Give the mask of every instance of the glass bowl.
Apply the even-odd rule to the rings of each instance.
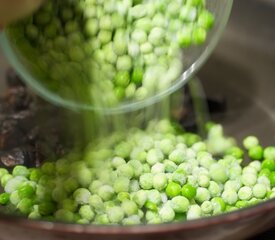
[[[214,48],[228,20],[232,5],[232,0],[212,0],[206,2],[206,8],[212,13],[215,18],[214,24],[208,33],[204,43],[199,46],[191,46],[180,51],[179,47],[174,49],[175,58],[173,63],[167,71],[157,71],[164,68],[152,68],[147,81],[150,90],[143,89],[136,91],[129,87],[127,91],[128,95],[135,93],[134,98],[130,97],[124,97],[125,92],[121,93],[121,88],[117,87],[114,96],[109,92],[113,85],[108,79],[107,75],[99,75],[104,71],[98,66],[88,64],[84,68],[77,62],[71,62],[62,68],[58,65],[55,57],[49,58],[46,61],[34,47],[25,44],[25,33],[22,32],[22,25],[19,23],[8,28],[0,37],[0,43],[4,51],[10,62],[19,74],[36,92],[49,101],[57,105],[63,106],[67,108],[79,110],[97,110],[107,114],[131,111],[150,105],[158,101],[165,96],[170,94],[184,85],[206,60]],[[92,74],[100,84],[94,84],[91,88],[87,71],[91,72],[92,68]],[[41,70],[41,64],[45,66],[45,61],[58,67],[57,69],[53,67],[47,72]],[[151,54],[148,61],[151,61],[150,57],[156,59],[155,67],[161,66],[161,58],[157,59],[157,55]],[[139,63],[138,58],[133,60],[133,64]],[[62,75],[65,79],[55,77]],[[129,30],[131,34],[135,29]],[[74,47],[78,44],[76,41]],[[149,3],[151,1],[143,1]],[[110,72],[110,68],[106,71]],[[28,22],[29,20],[23,20]],[[64,76],[62,74],[66,72]]]

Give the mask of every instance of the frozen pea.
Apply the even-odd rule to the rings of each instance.
[[[177,165],[172,161],[168,160],[164,160],[164,163],[163,161],[165,168],[165,172],[170,173],[174,172],[177,168]]]
[[[208,188],[209,184],[210,184],[210,180],[208,176],[203,174],[202,174],[198,176],[198,185],[201,187]]]
[[[13,177],[14,176],[17,176],[28,177],[30,173],[29,169],[27,167],[20,165],[16,165],[18,166],[15,166],[12,172]]]
[[[259,161],[254,161],[248,164],[250,165],[247,166],[253,167],[258,173],[261,169],[261,162]]]
[[[157,163],[162,161],[164,158],[164,156],[162,152],[158,149],[152,149],[148,151],[146,161],[147,159],[147,163],[150,163],[148,164],[153,165]]]
[[[198,177],[194,176],[191,175],[187,177],[187,183],[188,183],[193,186],[198,186],[197,179],[197,178]]]
[[[130,165],[126,164],[123,164],[119,166],[117,170],[118,171],[118,175],[120,176],[124,176],[130,179],[134,176],[134,171],[132,167]]]
[[[100,214],[96,216],[95,220],[95,224],[101,224],[105,225],[110,223],[109,219],[107,214]]]
[[[149,210],[147,212],[146,210],[145,218],[147,222],[149,222],[153,219],[159,218],[159,216],[158,212],[153,211]]]
[[[129,200],[131,197],[129,193],[127,192],[121,192],[117,194],[117,200],[120,200],[118,201],[123,202],[125,200]]]
[[[160,191],[164,189],[165,189],[165,188],[167,185],[167,179],[165,173],[160,172],[162,173],[157,173],[153,178],[153,187],[158,190]]]
[[[208,190],[208,189],[200,187],[198,187],[196,191],[196,193],[195,200],[200,203],[204,203],[202,202],[207,201],[210,199],[210,194]]]
[[[73,199],[67,198],[62,200],[60,205],[62,209],[64,209],[68,210],[72,212],[75,212],[76,211],[78,206],[77,205],[77,204]]]
[[[189,207],[189,200],[186,198],[182,196],[177,196],[173,198],[172,198],[171,202],[171,206],[176,213],[183,213],[187,212],[187,211]]]
[[[242,184],[240,181],[241,180],[229,180],[225,183],[224,188],[226,190],[227,190],[231,189],[237,191],[241,188]]]
[[[27,181],[27,179],[23,176],[19,175],[7,181],[6,185],[4,187],[5,192],[10,193],[11,193],[19,189],[23,184],[23,183]]]
[[[155,174],[160,173],[164,173],[165,171],[165,167],[163,163],[158,163],[154,164],[151,168],[151,173]]]
[[[206,168],[209,169],[210,167],[214,162],[214,160],[212,156],[210,156],[212,155],[206,152],[201,152],[200,156],[199,154],[197,158],[199,162],[199,163],[201,166]]]
[[[130,56],[124,55],[125,56],[120,56],[118,57],[116,66],[118,70],[123,71],[129,71],[132,67],[132,60]]]
[[[93,176],[90,170],[91,169],[85,168],[78,170],[75,172],[76,181],[77,180],[80,186],[84,187],[88,187],[92,181],[92,178]]]
[[[57,202],[61,202],[63,200],[67,198],[67,193],[65,189],[62,187],[59,186],[55,187],[52,191],[52,199]]]
[[[78,46],[74,46],[72,47],[71,47],[69,51],[69,55],[71,60],[77,62],[82,61],[85,57],[85,55],[82,49],[83,48],[81,48]]]
[[[194,144],[193,143],[192,149],[196,152],[206,151],[206,144],[203,142],[198,142]]]
[[[99,28],[105,30],[112,30],[112,25],[113,27],[112,20],[112,19],[110,15],[104,15],[103,17],[99,19]]]
[[[140,187],[145,190],[148,190],[153,188],[153,176],[154,178],[153,174],[149,173],[144,173],[146,174],[141,175],[139,179]]]
[[[146,163],[147,164],[143,164],[143,173],[151,173],[150,169],[151,171],[151,169],[150,165]]]
[[[125,225],[137,225],[141,223],[140,218],[138,215],[133,215],[129,217],[123,219],[122,224]]]
[[[255,197],[259,199],[261,199],[265,197],[267,192],[267,189],[265,185],[263,184],[258,184],[260,183],[256,184],[255,184],[252,189],[254,197]]]
[[[30,213],[33,209],[33,200],[28,198],[23,198],[22,201],[21,199],[17,205],[17,208],[21,213],[26,215],[30,214]]]
[[[186,158],[186,151],[183,149],[175,149],[175,150],[171,152],[169,156],[169,160],[170,160],[176,163],[177,164],[179,164],[183,162]]]
[[[61,209],[57,210],[54,214],[54,218],[58,221],[63,222],[73,222],[74,218],[74,214],[67,210],[63,209]]]
[[[238,196],[240,200],[249,200],[251,199],[253,194],[252,193],[252,189],[249,187],[247,186],[243,186],[245,187],[241,187],[238,192]]]
[[[264,158],[267,159],[274,160],[275,162],[275,147],[271,146],[267,147],[264,149]]]
[[[114,157],[112,160],[112,165],[114,168],[118,168],[120,166],[124,164],[126,164],[126,162],[123,158],[119,157]]]
[[[142,4],[138,4],[129,9],[129,16],[130,16],[135,19],[139,19],[145,17],[147,14],[147,8],[143,6],[145,5]]]
[[[126,177],[117,177],[119,178],[115,179],[113,187],[114,187],[114,191],[117,193],[122,192],[128,192],[129,190],[130,184],[130,180]]]
[[[211,214],[213,210],[213,204],[209,201],[204,201],[201,206],[201,210],[203,214]]]
[[[79,204],[87,204],[89,201],[89,197],[90,199],[91,194],[87,189],[83,188],[80,188],[76,190],[73,194],[74,200]]]
[[[246,149],[248,150],[252,148],[253,147],[257,146],[259,143],[259,141],[257,137],[253,136],[249,136],[247,137],[243,140],[243,144]]]
[[[134,172],[134,177],[136,177],[136,178],[140,176],[142,174],[143,170],[143,166],[141,162],[137,160],[131,160],[126,164],[128,164],[133,168]]]
[[[41,219],[41,216],[38,211],[34,211],[30,212],[30,214],[28,216],[29,220],[30,219],[38,220]]]
[[[160,13],[156,12],[156,13],[151,20],[151,25],[162,28],[167,26],[168,24],[167,17],[166,19],[162,13]]]
[[[91,205],[84,205],[80,207],[79,212],[80,215],[82,219],[87,219],[85,220],[92,221],[94,219],[95,215],[95,214],[90,206]]]
[[[125,21],[124,16],[123,16],[120,14],[116,12],[114,12],[111,17],[112,25],[114,29],[122,28],[125,24]]]
[[[137,191],[135,194],[134,192],[133,199],[137,204],[140,208],[143,207],[147,200],[147,192],[143,190],[141,190]]]
[[[181,185],[185,184],[186,182],[186,175],[184,171],[185,170],[177,170],[173,173],[172,174],[172,181]]]
[[[12,204],[16,206],[20,201],[20,198],[17,190],[15,191],[10,194],[10,198],[9,199]]]
[[[221,196],[225,203],[226,203],[230,205],[232,205],[236,203],[238,199],[238,193],[237,195],[236,191],[229,189],[230,190],[225,190],[222,194]]]
[[[222,199],[224,198],[219,197],[215,197],[211,199],[211,203],[213,204],[213,214],[216,215],[214,214],[219,214],[225,211],[225,209],[226,205],[224,200]]]
[[[137,57],[139,54],[141,49],[140,48],[139,44],[133,41],[131,41],[128,45],[128,52],[131,57]]]
[[[108,185],[104,185],[100,187],[99,188],[97,194],[105,201],[111,200],[113,197],[115,192],[114,191],[113,187],[112,187]]]
[[[247,166],[243,168],[243,174],[250,173],[256,175],[257,175],[257,170],[255,168],[248,166]]]
[[[229,178],[232,180],[240,178],[242,173],[242,167],[238,165],[237,165],[230,167],[228,173],[229,171]]]
[[[152,45],[148,42],[144,42],[146,43],[142,43],[140,46],[140,50],[142,54],[147,54],[151,53],[153,49]]]
[[[166,205],[162,207],[159,212],[159,215],[162,221],[162,222],[166,223],[164,222],[171,222],[175,217],[175,213],[174,211],[170,206]]]
[[[258,176],[257,183],[265,184],[264,185],[268,188],[270,188],[271,184],[270,179],[266,176],[260,176],[259,178]]]
[[[222,190],[221,186],[217,183],[213,181],[210,181],[209,184],[208,189],[210,193],[211,197],[219,197],[221,194]]]
[[[131,39],[140,44],[145,43],[147,39],[147,35],[146,32],[140,29],[135,29],[132,33],[131,37],[133,38]]]
[[[178,169],[180,169],[184,170],[185,173],[189,175],[190,174],[192,173],[192,164],[188,162],[183,162],[185,163],[181,163],[178,167]]]
[[[123,201],[121,206],[126,216],[130,216],[134,215],[138,213],[138,207],[134,201],[129,200],[125,200]]]
[[[154,205],[158,205],[160,204],[162,200],[160,192],[154,189],[153,190],[149,190],[147,193],[147,200],[151,203],[156,204]]]
[[[127,51],[127,43],[123,37],[116,38],[116,35],[115,35],[113,43],[113,49],[116,55],[121,56],[123,56]]]
[[[102,187],[100,186],[104,185],[101,181],[97,180],[95,180],[90,184],[89,189],[89,191],[92,193],[96,193],[99,187]]]
[[[0,168],[0,179],[5,175],[9,173],[7,169],[3,168]]]
[[[162,141],[161,139],[160,145],[161,146],[159,146],[162,152],[166,155],[168,155],[172,152],[173,148],[173,144],[171,140],[169,139],[163,139]]]
[[[257,175],[250,173],[244,173],[241,177],[241,179],[242,183],[246,186],[251,186],[255,185],[255,184],[257,181]]]
[[[209,173],[210,176],[214,181],[224,183],[228,178],[227,173],[225,168],[224,168],[220,165],[216,163],[217,164],[213,164],[210,168]]]
[[[158,27],[154,27],[150,32],[149,37],[148,35],[148,40],[149,40],[151,44],[158,46],[163,40],[165,33],[164,35],[164,30],[162,28]]]
[[[115,206],[113,207],[108,209],[107,212],[108,219],[109,219],[111,223],[119,223],[123,220],[124,216],[124,212],[122,208],[117,206]]]
[[[189,209],[187,213],[187,220],[191,220],[199,218],[202,216],[202,211],[199,205],[191,205],[189,208]]]
[[[147,153],[141,148],[140,148],[137,147],[133,149],[130,155],[131,159],[135,159],[143,163],[144,162],[146,161]]]

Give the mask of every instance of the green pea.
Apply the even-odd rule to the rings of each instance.
[[[238,147],[234,146],[230,148],[226,151],[227,156],[228,155],[233,156],[238,159],[241,158],[243,158],[244,153],[243,150]]]
[[[10,198],[10,194],[8,193],[1,193],[0,196],[0,203],[1,205],[5,205],[9,203]]]
[[[63,222],[67,222],[69,223],[74,221],[74,214],[71,212],[67,210],[63,209],[60,209],[56,211],[54,215],[56,220],[59,221]]]
[[[200,45],[204,43],[206,39],[207,34],[205,29],[203,28],[195,28],[193,32],[192,39],[193,43],[197,45]]]
[[[251,159],[256,160],[261,160],[263,157],[263,148],[261,146],[257,145],[258,146],[251,147],[249,150],[248,154]]]
[[[270,173],[269,177],[270,183],[272,187],[275,187],[275,171],[274,171]]]
[[[23,198],[18,204],[17,207],[21,213],[26,214],[24,215],[28,215],[32,210],[33,206],[33,201],[31,199],[27,198]]]
[[[182,195],[190,200],[194,198],[196,195],[197,191],[195,187],[190,184],[186,184],[182,187],[181,192]]]
[[[51,215],[54,211],[55,211],[56,207],[54,203],[49,201],[43,201],[45,202],[41,202],[38,206],[38,208],[40,215],[45,216]]]
[[[34,195],[35,191],[34,187],[33,187],[30,185],[27,184],[22,186],[18,189],[18,194],[20,198],[21,199],[26,198],[30,198]]]
[[[118,72],[116,75],[115,80],[116,85],[123,87],[129,86],[128,85],[130,82],[130,75],[128,71],[120,71],[122,72]]]
[[[271,171],[275,171],[275,160],[266,159],[266,161],[265,159],[262,163],[262,169],[267,169]]]
[[[214,18],[213,14],[212,14],[208,11],[206,10],[204,10],[199,14],[198,19],[198,25],[206,29],[210,29],[213,26],[214,22]]]
[[[165,191],[168,197],[172,198],[177,196],[180,195],[181,190],[181,186],[179,184],[172,182],[170,182],[167,186]]]
[[[99,29],[99,25],[97,19],[93,18],[89,18],[91,19],[88,19],[84,27],[85,31],[85,34],[86,32],[87,36],[92,37],[96,36],[96,33],[97,35]]]

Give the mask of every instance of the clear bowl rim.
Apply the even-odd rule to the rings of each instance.
[[[162,98],[174,92],[187,83],[190,78],[194,75],[207,59],[210,55],[216,46],[227,23],[230,15],[233,3],[233,0],[227,0],[224,9],[224,15],[219,23],[216,34],[211,40],[209,44],[200,55],[196,61],[187,69],[184,71],[175,83],[170,86],[166,89],[160,92],[153,96],[148,97],[144,100],[131,102],[126,102],[110,108],[106,108],[96,107],[88,104],[78,103],[65,99],[49,91],[32,76],[23,65],[18,58],[10,43],[5,31],[0,34],[0,45],[4,52],[10,63],[15,69],[25,82],[36,92],[41,96],[47,100],[55,105],[61,106],[73,110],[96,111],[107,115],[110,114],[117,114],[130,111],[136,110],[153,104],[157,102]]]

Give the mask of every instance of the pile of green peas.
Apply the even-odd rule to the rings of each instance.
[[[114,105],[124,101],[137,100],[142,100],[168,88],[180,75],[182,71],[182,49],[195,45],[201,45],[206,41],[207,33],[214,24],[214,17],[206,8],[206,0],[164,0],[160,1],[146,0],[80,0],[76,1],[48,0],[43,7],[32,16],[10,27],[7,32],[26,62],[35,74],[40,74],[46,87],[64,97],[74,98],[78,101],[100,105]]]
[[[74,152],[54,162],[45,162],[41,167],[29,169],[23,166],[16,166],[10,174],[6,169],[0,169],[1,184],[5,191],[0,196],[0,203],[10,212],[27,216],[32,219],[38,219],[85,224],[120,224],[124,225],[143,224],[155,224],[201,218],[233,211],[259,203],[275,197],[275,147],[271,146],[263,148],[255,136],[248,136],[243,141],[245,151],[238,147],[233,139],[224,136],[222,127],[217,124],[208,125],[208,138],[203,140],[196,134],[180,130],[167,120],[151,121],[146,130],[136,129],[130,129],[127,134],[115,133],[109,137],[98,142],[96,147],[88,146],[84,153]],[[249,162],[244,166],[243,161],[245,154],[250,158]]]

